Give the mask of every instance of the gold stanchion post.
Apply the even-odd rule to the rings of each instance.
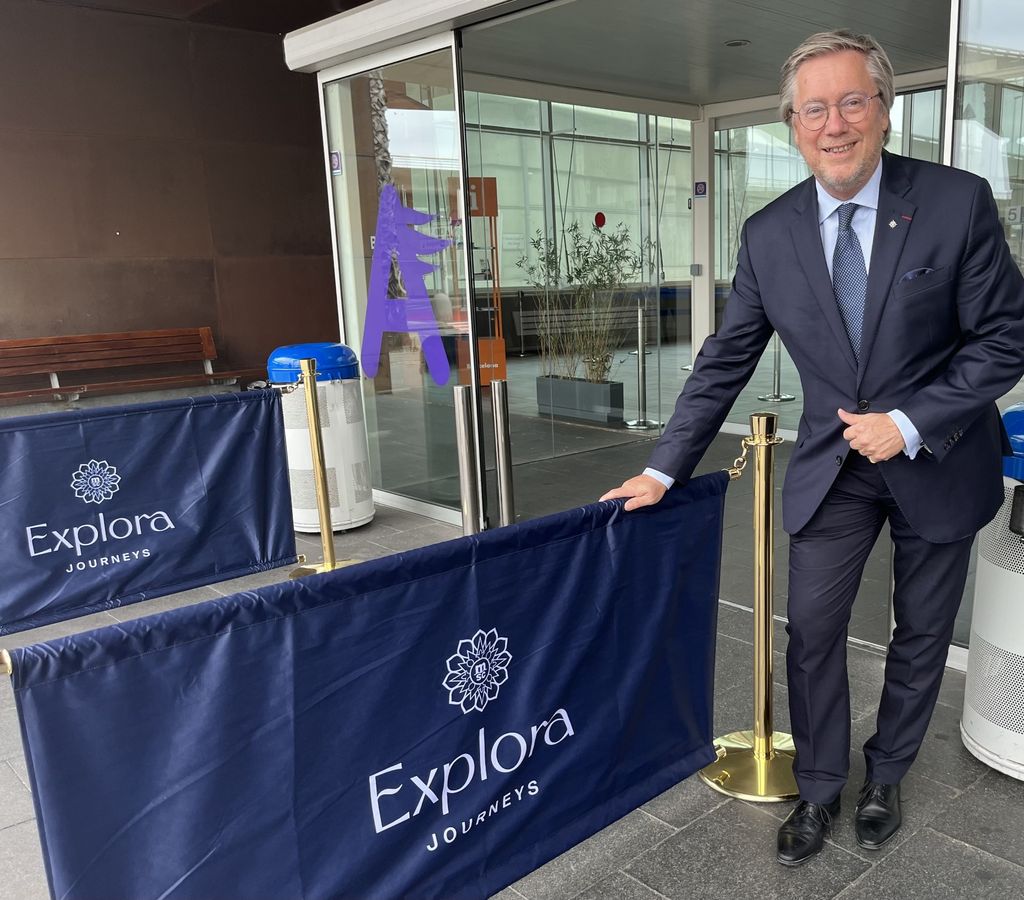
[[[755,555],[754,564],[754,730],[733,732],[715,740],[718,759],[700,772],[700,777],[714,789],[730,796],[753,801],[774,802],[796,799],[798,792],[792,767],[795,751],[791,735],[773,732],[773,706],[772,683],[773,657],[774,501],[774,447],[782,441],[777,435],[777,415],[773,413],[751,414],[751,436],[744,440],[744,457],[748,446],[755,449],[754,522]]]
[[[323,555],[323,563],[298,567],[291,572],[289,578],[295,578],[331,571],[353,564],[355,560],[337,561],[333,542],[333,531],[330,513],[330,502],[322,437],[316,376],[316,360],[303,358],[300,362],[301,370],[301,379],[305,393],[306,408],[312,460],[312,471],[316,494]]]
[[[13,663],[9,653],[6,649],[0,649],[0,672],[8,676],[13,676]]]

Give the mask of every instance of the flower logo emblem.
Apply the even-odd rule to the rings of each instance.
[[[498,636],[495,629],[485,632],[479,629],[471,639],[460,641],[456,653],[447,659],[448,672],[442,684],[449,691],[449,704],[461,707],[464,714],[474,710],[482,711],[489,701],[496,698],[500,687],[508,678],[507,668],[513,657],[506,651],[507,639]]]
[[[119,483],[121,479],[117,472],[116,468],[105,461],[91,460],[87,463],[83,463],[73,474],[71,485],[77,497],[88,503],[94,503],[99,504],[112,498],[113,494],[119,490]]]

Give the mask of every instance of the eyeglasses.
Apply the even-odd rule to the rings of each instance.
[[[828,120],[830,107],[835,106],[841,116],[847,123],[854,124],[863,120],[867,115],[871,100],[881,97],[881,91],[871,96],[858,93],[852,93],[846,96],[838,104],[827,104],[817,101],[811,101],[805,104],[798,110],[790,110],[789,117],[797,116],[805,129],[813,131],[821,130]]]

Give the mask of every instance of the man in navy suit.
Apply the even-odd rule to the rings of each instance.
[[[890,643],[875,733],[864,746],[867,774],[854,817],[858,843],[875,850],[891,838],[901,824],[899,784],[917,754],[936,701],[975,534],[1002,503],[1001,455],[1009,451],[995,402],[1024,375],[1024,280],[1009,254],[989,185],[973,174],[884,153],[894,95],[892,66],[882,48],[868,36],[839,31],[814,35],[795,50],[782,69],[781,111],[813,176],[749,218],[744,227],[735,278],[720,330],[705,342],[646,470],[601,498],[627,497],[626,510],[657,503],[675,480],[686,482],[753,371],[772,333],[778,331],[800,374],[805,404],[783,491],[783,522],[790,540],[787,675],[800,800],[778,832],[778,860],[796,866],[819,852],[836,816],[849,765],[850,717],[845,648],[851,609],[867,557],[886,519],[895,545],[894,634]]]

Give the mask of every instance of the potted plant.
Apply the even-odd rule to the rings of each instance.
[[[621,424],[623,419],[623,383],[609,380],[614,351],[620,346],[635,319],[637,297],[627,289],[642,273],[644,245],[635,249],[628,228],[620,222],[612,231],[595,226],[586,234],[577,222],[566,228],[561,245],[539,231],[530,242],[536,258],[522,257],[517,263],[538,291],[537,326],[542,373],[536,378],[539,413],[606,424]]]

